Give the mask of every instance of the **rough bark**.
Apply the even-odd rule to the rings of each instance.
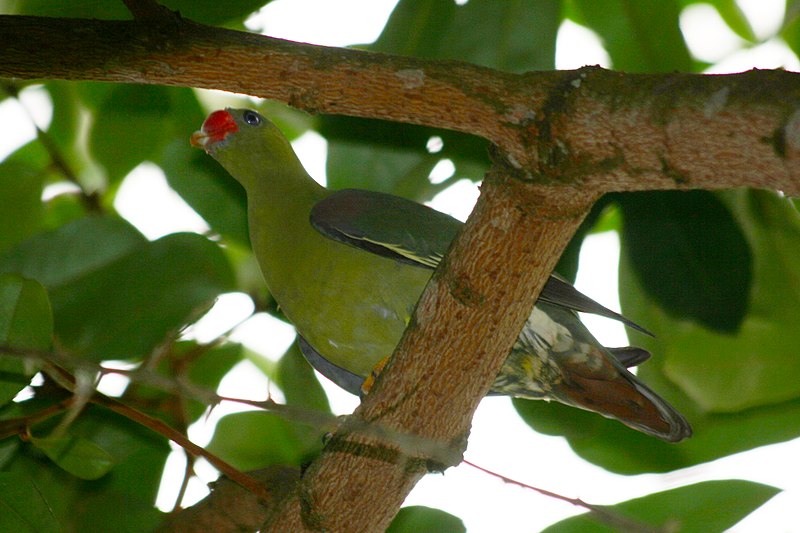
[[[496,168],[486,179],[479,203],[447,257],[446,267],[438,269],[418,304],[415,315],[389,365],[382,372],[374,388],[352,415],[358,420],[418,436],[453,449],[450,457],[441,457],[439,465],[432,465],[427,455],[401,445],[347,431],[347,425],[308,470],[300,486],[300,499],[266,529],[283,532],[288,525],[292,530],[361,531],[383,531],[415,484],[431,467],[442,468],[459,463],[473,414],[481,398],[487,393],[548,276],[573,233],[583,219],[594,198],[575,188],[530,185]]]
[[[632,190],[690,188],[766,187],[800,194],[800,74],[781,71],[754,71],[733,75],[659,74],[624,74],[591,67],[576,71],[507,73],[455,61],[432,61],[370,52],[314,46],[197,24],[172,15],[160,21],[104,21],[0,15],[0,77],[107,81],[212,88],[280,100],[307,111],[355,115],[446,128],[482,136],[499,146],[513,163],[534,178],[580,183],[601,190]]]
[[[282,501],[294,494],[301,473],[294,468],[281,466],[272,466],[258,471],[248,472],[249,476],[269,487],[271,499],[265,502],[248,490],[224,477],[213,484],[211,495],[191,507],[170,516],[159,526],[155,533],[239,533],[258,530],[269,514],[269,510],[279,507]]]
[[[765,187],[800,193],[800,75],[779,71],[764,71],[724,76],[704,76],[683,74],[631,75],[590,68],[577,71],[511,74],[457,62],[429,61],[358,51],[312,46],[195,24],[170,13],[141,22],[69,20],[0,16],[0,76],[31,79],[97,80],[213,88],[277,99],[311,112],[339,113],[442,127],[483,136],[495,144],[502,156],[487,179],[476,209],[418,304],[417,312],[393,359],[353,418],[361,423],[342,425],[321,457],[308,468],[299,485],[299,496],[280,508],[267,530],[379,530],[385,527],[417,480],[428,470],[430,453],[361,432],[364,421],[445,445],[453,454],[435,458],[442,468],[455,462],[464,444],[474,409],[489,387],[544,282],[593,200],[608,191],[682,188]]]

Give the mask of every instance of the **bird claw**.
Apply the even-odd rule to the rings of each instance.
[[[370,391],[374,385],[376,381],[378,376],[383,370],[391,357],[385,357],[378,362],[373,368],[369,376],[367,376],[361,386],[361,398],[365,397]]]

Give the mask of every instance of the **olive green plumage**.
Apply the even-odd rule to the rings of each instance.
[[[462,223],[421,205],[394,196],[358,190],[331,192],[309,177],[279,129],[252,110],[229,110],[213,112],[191,140],[215,158],[247,191],[251,243],[269,289],[302,338],[301,346],[309,361],[323,373],[353,393],[381,359],[391,355],[428,280]],[[628,371],[622,364],[637,364],[648,356],[642,349],[616,349],[615,356],[595,340],[578,319],[575,310],[592,312],[618,319],[633,327],[637,326],[584,296],[560,278],[551,277],[494,385],[493,393],[555,400],[613,417],[636,429],[672,442],[688,437],[692,433],[685,419]]]

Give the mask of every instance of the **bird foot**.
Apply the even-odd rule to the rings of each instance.
[[[387,356],[379,361],[373,368],[369,376],[367,376],[361,386],[361,398],[365,397],[373,387],[378,376],[383,370],[390,358]]]

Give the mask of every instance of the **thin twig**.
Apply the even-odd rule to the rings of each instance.
[[[495,477],[508,484],[516,485],[525,489],[532,490],[550,498],[557,499],[588,510],[597,520],[618,530],[634,533],[666,533],[668,529],[653,526],[633,520],[610,511],[602,506],[588,503],[578,498],[572,498],[524,483],[495,472],[464,459],[463,463],[491,476]]]
[[[21,357],[43,362],[63,388],[74,392],[74,378],[64,369],[82,371],[99,375],[112,374],[122,375],[140,384],[145,384],[169,393],[199,401],[208,405],[215,405],[224,401],[237,403],[275,413],[286,419],[305,424],[332,433],[343,426],[350,433],[373,437],[393,444],[403,453],[414,456],[425,457],[442,464],[452,464],[457,461],[451,448],[440,442],[395,430],[351,416],[344,418],[325,413],[277,403],[270,399],[255,400],[222,396],[182,379],[171,379],[152,371],[140,368],[131,370],[106,368],[98,363],[56,352],[0,346],[0,354]],[[185,434],[153,418],[155,425],[145,425],[182,446],[186,443],[190,454],[209,458],[199,452],[202,448],[190,443]],[[108,398],[117,405],[122,405],[133,413],[148,416],[117,400]],[[99,393],[95,393],[89,401],[96,404]],[[228,471],[219,469],[228,476]],[[210,463],[216,466],[215,462],[209,459]]]
[[[195,457],[185,450],[183,450],[186,462],[182,482],[176,497],[171,513],[179,512],[182,508],[182,502],[186,493],[191,477],[195,475],[194,465],[195,463]]]
[[[0,440],[16,435],[21,435],[25,434],[30,426],[48,419],[70,408],[76,400],[72,396],[57,403],[25,416],[0,420]]]
[[[230,479],[261,498],[266,502],[269,498],[269,493],[263,486],[225,461],[190,441],[186,435],[168,425],[162,421],[135,409],[115,399],[109,397],[97,391],[90,395],[86,395],[77,385],[78,381],[74,377],[64,370],[49,363],[50,375],[59,375],[58,383],[73,393],[70,409],[75,405],[78,410],[87,402],[102,406],[151,429],[181,446],[186,452],[198,457],[202,457]]]
[[[398,447],[400,451],[413,456],[423,456],[442,464],[452,464],[457,461],[451,448],[442,442],[399,431],[352,416],[343,419],[330,414],[277,403],[270,399],[262,400],[255,400],[222,396],[182,379],[171,379],[152,371],[140,368],[129,370],[108,368],[91,361],[55,352],[0,346],[0,354],[11,355],[51,363],[72,370],[83,370],[103,374],[113,374],[126,376],[133,382],[145,384],[163,391],[193,399],[209,405],[215,405],[224,401],[232,402],[249,406],[275,413],[287,419],[331,432],[344,425],[348,433],[357,433],[390,442]]]
[[[16,99],[34,126],[38,140],[45,149],[51,160],[52,164],[63,177],[78,188],[81,200],[88,211],[94,213],[103,213],[103,208],[101,202],[100,196],[96,191],[92,192],[87,191],[83,184],[81,183],[76,174],[66,160],[48,132],[39,127],[30,111],[22,102],[19,97],[19,91],[16,85],[7,81],[2,84],[3,91],[13,98]]]
[[[269,491],[262,485],[246,474],[240,471],[225,461],[192,442],[184,435],[162,421],[132,408],[114,399],[99,393],[95,393],[90,400],[91,403],[105,407],[142,425],[149,428],[173,441],[189,453],[205,459],[230,479],[259,497],[267,503],[270,497]]]
[[[181,379],[173,380],[143,369],[127,370],[106,368],[96,363],[59,354],[39,351],[0,347],[0,353],[28,357],[48,362],[50,376],[57,375],[59,384],[74,393],[74,377],[61,368],[52,366],[56,363],[80,362],[76,365],[84,370],[91,370],[99,374],[119,374],[141,383],[146,383],[182,397],[217,404],[224,401],[237,403],[277,413],[286,418],[320,428],[333,430],[341,424],[341,419],[332,415],[279,404],[270,399],[264,400],[254,400],[222,396],[195,386]],[[178,444],[187,454],[186,474],[174,508],[178,508],[193,468],[193,457],[203,457],[233,481],[263,499],[269,496],[265,488],[257,482],[220,458],[191,442],[185,434],[160,421],[117,400],[96,392],[88,399],[90,403],[102,406],[145,426]],[[616,528],[639,533],[662,533],[668,530],[640,523],[614,513],[602,507],[523,483],[463,459],[465,464],[503,481],[588,510],[600,521]],[[450,450],[443,451],[441,444],[411,435],[403,434],[363,421],[353,420],[351,416],[347,422],[348,429],[391,441],[402,449],[413,450],[417,453],[422,449],[435,457]],[[26,417],[0,421],[0,438],[24,433],[29,426],[72,408],[80,398],[74,395],[56,404]]]
[[[78,187],[80,194],[80,198],[86,210],[92,213],[102,213],[104,209],[101,202],[100,194],[96,191],[88,191],[79,179],[59,150],[49,133],[40,128],[31,118],[37,132],[37,138],[49,155],[54,166],[68,181]]]

